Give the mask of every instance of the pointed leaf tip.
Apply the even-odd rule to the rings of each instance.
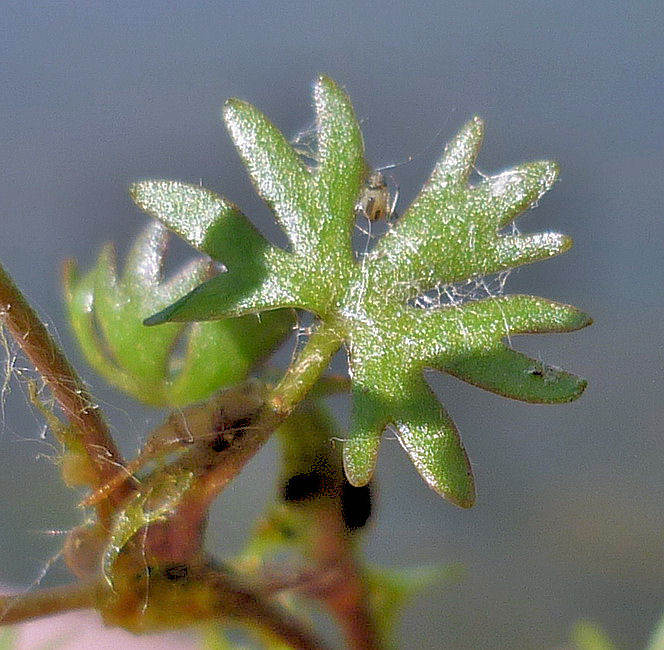
[[[248,102],[238,98],[233,97],[227,99],[224,103],[222,111],[222,117],[232,138],[235,139],[234,134],[239,127],[237,123],[241,120],[243,116],[252,112],[257,112],[256,108]]]
[[[558,164],[551,161],[539,161],[519,165],[487,178],[473,188],[471,192],[483,212],[494,221],[499,228],[507,225],[526,210],[536,205],[538,201],[551,187],[558,177]]]
[[[143,325],[148,326],[153,326],[163,324],[171,321],[173,316],[177,310],[173,309],[179,303],[174,303],[174,304],[148,317],[143,320]]]
[[[424,193],[444,191],[451,186],[457,187],[462,186],[467,182],[480,149],[484,132],[484,122],[480,117],[475,116],[465,124],[452,141],[447,145],[430,178],[424,189]]]
[[[570,330],[577,330],[585,328],[593,323],[593,319],[587,313],[577,310],[576,318],[571,326],[570,325]]]
[[[340,85],[329,76],[322,74],[318,76],[315,82],[313,91],[315,103],[319,106],[326,101],[324,98],[329,96],[336,97],[343,97],[352,111],[352,106],[346,93]]]
[[[236,110],[243,106],[247,106],[248,104],[247,102],[236,97],[230,97],[225,100],[223,107],[223,111],[232,110]]]
[[[243,100],[234,97],[227,99],[224,103],[222,111],[222,118],[231,137],[237,147],[236,137],[240,137],[239,134],[240,127],[239,123],[244,115],[254,107]]]

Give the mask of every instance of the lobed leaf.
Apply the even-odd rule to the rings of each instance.
[[[161,328],[149,329],[143,325],[143,318],[194,288],[210,274],[210,263],[199,260],[187,266],[167,282],[162,281],[161,269],[167,242],[167,231],[159,223],[151,223],[138,238],[128,256],[122,277],[118,278],[114,250],[110,245],[104,248],[94,269],[81,278],[71,264],[65,274],[66,296],[71,323],[86,357],[92,366],[111,383],[140,400],[152,405],[182,406],[204,399],[220,388],[242,381],[256,362],[273,348],[292,328],[292,315],[285,311],[224,321],[188,324],[171,323]],[[186,337],[184,354],[180,355],[175,348],[182,337]]]
[[[366,168],[362,135],[348,96],[337,88],[331,79],[321,76],[315,86],[314,95],[317,116],[319,163],[315,173],[315,182],[317,189],[317,201],[321,214],[317,224],[319,241],[324,242],[330,252],[350,259],[354,257],[352,249],[352,232],[355,222],[355,212],[356,200],[361,188]]]
[[[292,245],[289,253],[275,248],[257,236],[236,207],[206,190],[159,180],[136,186],[133,193],[139,205],[228,267],[228,272],[212,278],[169,307],[147,319],[146,324],[212,319],[289,307],[312,311],[348,349],[353,402],[351,431],[344,448],[345,471],[353,485],[365,484],[373,473],[383,430],[390,425],[428,485],[462,507],[473,505],[474,489],[470,466],[454,424],[429,389],[422,374],[427,367],[442,371],[488,390],[525,401],[548,403],[569,401],[581,395],[586,381],[511,350],[511,336],[526,333],[566,332],[589,325],[590,317],[569,306],[529,296],[503,296],[428,309],[412,308],[408,302],[428,291],[551,257],[570,249],[571,239],[555,233],[518,234],[501,231],[520,214],[534,206],[557,179],[557,164],[545,161],[523,164],[469,185],[485,127],[478,117],[469,121],[447,147],[417,198],[370,252],[357,260],[351,246],[351,234],[367,171],[361,134],[348,97],[332,80],[320,76],[314,88],[318,141],[316,167],[309,169],[277,128],[257,108],[238,100],[227,101],[224,115],[229,131],[260,195],[267,201]],[[251,241],[241,255],[234,248],[233,219]]]
[[[143,181],[132,185],[129,194],[139,207],[173,231],[195,248],[222,263],[230,270],[238,268],[245,273],[251,268],[259,269],[266,264],[262,261],[274,254],[274,249],[235,205],[213,192],[199,186],[173,181]]]
[[[471,507],[475,499],[474,482],[468,459],[455,426],[422,378],[404,376],[395,372],[392,378],[393,391],[369,391],[365,389],[354,389],[352,423],[349,438],[343,447],[344,465],[348,479],[353,485],[360,486],[366,484],[372,477],[382,433],[388,423],[393,425],[400,443],[411,459],[415,467],[429,487],[461,507]]]
[[[235,145],[245,164],[258,193],[268,204],[274,213],[275,217],[289,239],[296,254],[307,254],[317,231],[315,213],[303,214],[303,207],[313,208],[316,204],[313,181],[307,168],[293,148],[280,131],[256,107],[237,99],[229,99],[224,108],[224,120]]]
[[[527,236],[504,236],[498,231],[536,202],[555,180],[558,167],[553,163],[545,162],[522,165],[485,180],[476,187],[469,187],[465,184],[472,168],[472,161],[481,137],[481,130],[473,120],[464,129],[439,162],[427,184],[397,224],[383,237],[370,256],[371,266],[369,282],[373,291],[379,294],[386,285],[395,287],[392,297],[406,299],[412,295],[412,291],[425,292],[439,285],[463,281],[473,276],[486,275],[561,254],[571,247],[570,239],[551,233]],[[459,167],[463,164],[469,165],[463,173]]]

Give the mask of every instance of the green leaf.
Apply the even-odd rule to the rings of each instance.
[[[453,291],[455,283],[480,282],[488,275],[564,253],[572,241],[561,234],[502,232],[518,215],[536,204],[557,179],[557,164],[545,161],[522,164],[474,184],[468,184],[483,136],[483,122],[474,117],[448,145],[418,197],[369,252],[356,257],[350,243],[367,169],[360,130],[348,96],[331,80],[321,76],[314,89],[318,141],[316,166],[308,168],[288,141],[260,111],[245,102],[230,99],[223,113],[230,133],[256,187],[288,237],[291,249],[287,252],[262,241],[250,244],[256,252],[252,259],[224,252],[236,239],[229,227],[212,228],[215,213],[219,222],[239,219],[239,229],[259,241],[234,206],[204,190],[160,180],[137,185],[133,194],[138,203],[189,241],[203,242],[228,269],[145,321],[149,324],[215,319],[290,306],[314,313],[348,351],[353,403],[352,425],[344,449],[345,469],[350,483],[363,486],[372,476],[383,431],[390,424],[428,486],[466,508],[475,500],[472,471],[455,426],[429,388],[422,373],[430,367],[491,391],[528,402],[551,403],[575,400],[585,388],[585,381],[511,349],[514,335],[529,333],[567,332],[587,326],[591,319],[571,306],[529,296],[491,296],[484,299],[435,303],[429,310],[416,307],[428,291]],[[188,201],[203,207],[186,208]]]
[[[71,324],[87,360],[109,382],[139,400],[155,406],[179,407],[204,399],[220,388],[242,381],[253,366],[291,330],[292,315],[284,311],[261,315],[252,314],[238,319],[186,325],[173,323],[157,329],[143,326],[144,318],[192,289],[212,273],[210,262],[196,260],[167,282],[163,282],[161,272],[168,234],[161,224],[154,222],[138,237],[128,256],[122,276],[118,277],[113,246],[104,248],[94,269],[80,277],[71,263],[65,276],[66,296]],[[178,342],[185,337],[183,354],[176,352]],[[254,254],[255,248],[248,242],[245,254]],[[203,243],[199,248],[206,251]]]

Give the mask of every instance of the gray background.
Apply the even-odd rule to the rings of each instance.
[[[311,121],[310,82],[322,71],[346,87],[363,122],[368,158],[375,165],[391,163],[433,145],[414,161],[395,170],[404,206],[412,199],[445,142],[474,113],[486,118],[487,135],[478,168],[492,174],[513,163],[546,157],[561,161],[562,180],[520,224],[522,231],[550,229],[570,234],[577,244],[567,255],[512,273],[509,291],[527,291],[579,305],[595,317],[594,327],[571,335],[519,338],[517,347],[589,378],[589,389],[576,404],[544,407],[511,402],[442,376],[431,380],[459,426],[477,475],[479,498],[476,508],[464,512],[439,499],[422,484],[395,440],[385,441],[380,458],[378,516],[367,547],[371,560],[392,565],[462,561],[467,575],[458,585],[431,589],[406,614],[402,628],[403,648],[555,648],[565,641],[572,623],[583,615],[600,621],[624,648],[640,648],[664,606],[664,472],[662,348],[663,130],[662,110],[664,17],[661,2],[618,3],[608,2],[236,2],[122,2],[4,2],[0,11],[1,219],[0,258],[46,317],[103,401],[127,453],[160,415],[138,409],[93,377],[76,351],[63,315],[57,271],[64,257],[75,256],[87,268],[106,239],[120,242],[121,252],[146,220],[128,200],[126,188],[134,178],[165,177],[203,183],[237,201],[268,233],[275,234],[266,209],[255,196],[218,117],[224,98],[237,95],[259,106],[289,135]],[[44,533],[80,522],[75,495],[60,486],[56,468],[40,455],[53,452],[39,437],[41,426],[16,387],[6,401],[0,456],[0,581],[27,585],[62,541]],[[212,521],[211,544],[222,556],[235,550],[271,488],[274,449],[269,448],[251,463],[236,487],[223,496]],[[68,579],[56,565],[45,579],[50,585]]]

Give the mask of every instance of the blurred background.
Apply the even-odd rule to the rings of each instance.
[[[395,440],[385,440],[379,462],[377,515],[367,544],[370,561],[395,566],[460,562],[466,567],[460,583],[430,588],[407,612],[400,630],[403,648],[558,648],[567,640],[572,623],[584,616],[600,622],[622,648],[641,648],[664,607],[664,361],[662,353],[664,190],[664,7],[661,2],[410,2],[152,2],[5,2],[0,23],[1,260],[44,316],[106,407],[124,450],[130,454],[163,414],[138,408],[92,375],[75,347],[64,316],[59,277],[62,260],[73,256],[88,269],[104,241],[117,241],[121,254],[147,221],[126,195],[131,180],[159,177],[198,182],[231,198],[271,237],[283,241],[250,184],[219,118],[224,99],[236,95],[258,106],[290,136],[312,122],[310,83],[320,71],[329,74],[347,89],[363,124],[368,160],[377,167],[423,153],[392,172],[401,189],[401,210],[411,201],[446,142],[473,113],[486,119],[486,138],[477,169],[489,174],[523,161],[552,157],[561,163],[561,182],[518,222],[521,232],[554,230],[572,235],[576,246],[564,256],[512,272],[507,290],[537,294],[577,305],[595,317],[592,328],[572,334],[518,338],[517,348],[589,379],[587,393],[575,404],[538,407],[506,400],[437,374],[430,380],[459,427],[475,470],[479,495],[477,507],[465,512],[440,499],[423,484]],[[25,586],[38,579],[63,540],[55,533],[81,522],[76,495],[62,487],[38,418],[28,410],[16,384],[4,401],[0,454],[0,583]],[[273,488],[275,447],[267,447],[214,508],[209,545],[222,557],[236,551]],[[56,561],[43,578],[47,585],[68,581],[67,572]],[[186,257],[184,247],[174,247],[175,259]],[[342,422],[346,403],[337,403]]]

